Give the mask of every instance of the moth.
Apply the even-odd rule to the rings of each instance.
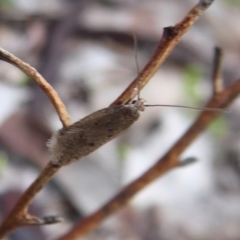
[[[66,165],[72,162],[79,160],[97,149],[106,143],[117,137],[119,134],[131,126],[140,116],[140,112],[145,110],[144,100],[140,98],[140,99],[131,102],[131,103],[124,105],[119,105],[107,107],[93,113],[69,126],[61,129],[54,133],[52,137],[47,144],[49,149],[51,162],[55,165]]]

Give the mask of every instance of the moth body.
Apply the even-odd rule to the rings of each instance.
[[[130,127],[140,116],[140,111],[144,111],[144,103],[141,98],[133,103],[125,105],[118,105],[105,108],[95,112],[84,118],[65,128],[63,128],[54,133],[52,137],[47,144],[50,152],[50,157],[53,164],[58,165],[66,165],[74,161],[80,160],[83,157],[89,154],[103,145],[116,137],[123,131]]]

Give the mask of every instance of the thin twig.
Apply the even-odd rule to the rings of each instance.
[[[42,218],[37,217],[29,214],[25,214],[23,217],[19,217],[18,220],[18,222],[22,225],[20,226],[37,225],[47,225],[59,223],[64,221],[64,219],[58,216],[46,216]]]
[[[221,92],[223,89],[223,83],[221,74],[222,56],[222,50],[220,48],[216,47],[214,50],[213,68],[212,76],[213,86],[213,94],[217,94]]]
[[[65,235],[57,240],[72,240],[77,239],[85,234],[91,230],[107,217],[118,210],[130,200],[134,195],[140,191],[149,184],[170,170],[174,169],[175,167],[179,166],[179,162],[180,156],[187,147],[203,132],[212,121],[221,114],[218,112],[202,112],[193,124],[188,130],[162,158],[144,174],[124,188],[124,189],[105,205],[98,211],[83,220],[76,225]],[[228,106],[240,93],[240,80],[239,80],[227,88],[222,92],[212,98],[207,105],[207,107],[224,108]]]
[[[54,165],[50,162],[44,169],[40,174],[38,177],[24,193],[16,204],[12,211],[10,213],[1,225],[0,228],[0,239],[1,239],[8,234],[17,227],[25,225],[31,225],[31,219],[29,220],[29,224],[27,224],[26,217],[27,215],[28,217],[27,209],[28,211],[28,206],[37,193],[41,190],[53,175],[59,170],[60,166],[58,166]]]
[[[21,70],[30,78],[35,82],[36,82],[41,89],[45,92],[54,106],[64,127],[71,125],[71,120],[69,115],[63,103],[57,93],[49,83],[38,73],[36,69],[32,67],[28,64],[24,62],[12,54],[1,48],[0,49],[0,60],[6,61],[7,62],[15,66]]]
[[[37,217],[29,215],[27,212],[28,206],[37,193],[41,190],[44,186],[58,170],[60,167],[54,165],[50,162],[42,171],[38,177],[24,193],[19,200],[13,209],[7,217],[3,222],[0,227],[0,238],[6,235],[16,228],[20,226],[26,225],[30,225],[34,222],[36,222]],[[57,93],[52,87],[35,69],[12,54],[0,48],[0,59],[14,65],[24,72],[28,76],[38,84],[41,89],[45,92],[53,104],[64,127],[71,125],[71,120],[68,114],[64,105],[59,97]],[[43,221],[39,221],[39,223],[43,224]]]
[[[137,92],[133,90],[137,88],[140,84],[140,89],[138,91],[142,89],[156,72],[166,59],[169,55],[180,39],[198,19],[205,10],[211,5],[214,0],[200,0],[198,4],[191,10],[188,13],[181,22],[172,27],[164,28],[163,36],[153,55],[147,64],[137,77],[127,88],[110,106],[117,105],[121,105],[126,103],[133,99],[137,94]]]
[[[197,162],[199,160],[195,157],[189,157],[184,159],[180,161],[179,162],[178,167],[182,168],[183,167],[190,165],[191,165]]]
[[[125,93],[112,104],[123,104],[130,100],[133,96],[132,92],[140,80],[141,88],[143,88],[172,50],[178,42],[180,38],[198,18],[201,14],[213,1],[201,0],[188,14],[186,18],[174,27],[165,28],[162,39],[154,55],[144,69],[131,85],[128,88]],[[40,190],[58,170],[60,168],[49,163],[46,168],[42,171],[38,177],[21,197],[15,207],[4,221],[0,227],[0,238],[2,238],[10,232],[25,223],[21,219],[28,215],[27,210],[29,204],[34,197]],[[103,210],[89,218],[86,219],[83,223],[82,233],[88,231],[104,218],[114,211],[118,209],[131,198],[134,194],[145,186],[149,182],[176,165],[175,160],[177,155],[172,154],[168,160],[163,161],[163,165],[157,166],[157,169],[151,170],[154,174],[150,178],[147,174],[148,181],[144,177],[140,177],[140,181],[132,184],[124,191],[119,194],[120,198],[115,198],[112,202],[104,207]],[[0,50],[0,59],[1,59],[15,65],[23,71],[37,83],[47,94],[54,105],[64,126],[69,126],[71,122],[65,108],[54,89],[52,89],[50,85],[46,83],[42,76],[34,69],[30,66],[14,56],[3,50]],[[211,112],[206,113],[205,111],[203,116],[211,116]],[[75,236],[75,230],[73,230],[72,235]],[[219,113],[214,112],[215,116],[219,115]],[[70,240],[74,238],[66,238]]]
[[[17,203],[14,208],[3,222],[0,227],[0,238],[6,235],[14,229],[20,226],[25,225],[31,225],[36,217],[28,215],[27,212],[28,206],[37,193],[38,193],[57,171],[61,167],[58,167],[49,163],[43,170],[38,177],[24,193],[21,197]],[[0,48],[0,59],[9,63],[17,67],[38,84],[41,89],[45,92],[53,104],[64,127],[71,125],[71,120],[68,114],[64,105],[59,97],[57,93],[52,87],[35,69],[12,54]]]

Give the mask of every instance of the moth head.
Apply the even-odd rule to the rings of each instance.
[[[137,109],[140,111],[144,111],[145,109],[145,100],[141,98],[140,98],[136,100],[134,100],[130,103],[133,104],[136,108]]]

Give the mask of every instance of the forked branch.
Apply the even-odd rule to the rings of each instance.
[[[78,236],[83,234],[96,226],[99,222],[129,201],[131,197],[152,181],[175,166],[179,165],[178,160],[180,154],[207,126],[212,120],[220,114],[216,112],[203,112],[189,132],[166,154],[164,158],[140,178],[128,186],[100,210],[79,224],[62,239],[66,240],[74,239]],[[154,54],[145,68],[141,71],[139,75],[116,101],[111,105],[121,104],[125,104],[138,93],[133,91],[140,79],[141,88],[144,87],[173,49],[185,32],[192,26],[202,13],[205,10],[210,6],[213,1],[204,0],[200,0],[198,4],[193,8],[181,22],[173,27],[165,28],[161,41]],[[21,197],[13,209],[0,226],[0,239],[7,235],[16,228],[20,226],[33,224],[33,222],[37,223],[44,222],[28,214],[28,206],[34,197],[58,170],[60,167],[50,162]],[[24,72],[41,87],[50,99],[58,113],[63,126],[69,126],[71,122],[70,118],[63,104],[55,91],[36,70],[13,55],[4,50],[0,49],[0,59],[8,62],[16,66]],[[219,98],[214,97],[209,103],[209,107],[223,107],[228,105],[236,96],[239,92],[240,82],[236,82],[235,85],[226,89],[221,93]],[[198,128],[194,127],[198,124]],[[50,223],[46,221],[44,223]]]
[[[182,165],[179,159],[180,159],[181,155],[186,148],[210,125],[212,121],[218,117],[222,113],[214,111],[203,111],[192,125],[186,132],[173,146],[163,157],[159,159],[155,165],[150,168],[150,169],[137,179],[128,185],[119,193],[111,200],[99,210],[93,214],[81,221],[72,228],[67,234],[57,240],[72,240],[77,239],[96,227],[97,225],[110,215],[118,210],[130,201],[132,197],[151,183],[159,177],[171,170]],[[227,88],[223,90],[219,93],[214,94],[213,96],[207,104],[206,107],[223,109],[230,105],[240,94],[240,78],[239,80]]]

